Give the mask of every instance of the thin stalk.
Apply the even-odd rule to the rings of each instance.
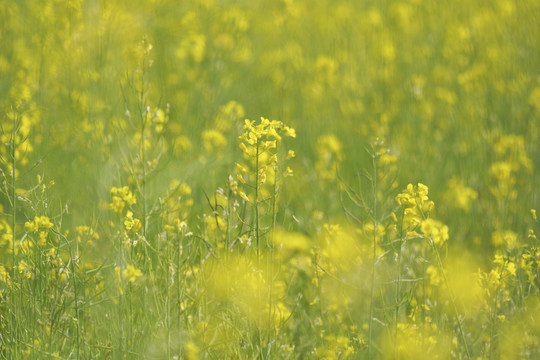
[[[260,249],[259,216],[259,205],[258,201],[259,191],[259,142],[257,138],[256,147],[256,163],[255,186],[255,200],[254,198],[255,206],[255,230],[256,242],[257,262],[258,268],[260,265]],[[264,356],[262,347],[261,324],[262,318],[260,315],[258,318],[258,326],[257,333],[259,345],[260,357],[262,360]],[[259,302],[261,297],[260,286],[259,288],[258,297]]]
[[[401,267],[402,249],[404,241],[403,236],[403,217],[401,218],[399,234],[400,239],[398,251],[397,266],[397,274],[396,297],[395,323],[394,344],[395,358],[399,360],[399,353],[397,350],[398,333],[399,313],[400,306],[401,278],[401,272],[400,274]]]
[[[372,345],[373,337],[373,330],[374,304],[375,273],[376,261],[377,230],[378,225],[377,220],[377,172],[375,156],[374,155],[372,159],[373,171],[372,181],[373,203],[373,223],[374,227],[373,232],[373,246],[371,279],[370,300],[370,308],[369,331],[369,353],[368,355],[369,359],[373,359],[373,343]]]
[[[70,259],[72,275],[72,279],[74,290],[74,298],[75,296],[74,303],[75,309],[76,331],[76,358],[79,359],[80,357],[80,322],[78,302],[78,295],[76,279],[75,265],[74,264],[75,260],[72,255],[71,246],[67,240],[68,247],[70,254]]]
[[[171,328],[170,319],[170,288],[169,290],[170,282],[169,276],[170,274],[169,268],[170,260],[170,255],[169,236],[167,231],[165,234],[166,238],[167,256],[167,261],[164,267],[166,272],[166,278],[165,276],[166,282],[166,324],[167,346],[167,358],[169,359],[171,358],[170,335],[170,326]]]
[[[128,339],[128,346],[129,346],[128,351],[130,351],[129,348],[133,348],[133,310],[132,291],[132,287],[131,282],[128,281],[128,292],[129,312],[129,320],[128,325],[129,323],[128,334],[129,338]]]
[[[114,276],[118,276],[117,282],[118,280],[119,282],[118,286],[119,290],[119,300],[118,304],[120,327],[120,339],[119,348],[120,358],[123,358],[124,346],[124,339],[125,335],[124,322],[123,308],[124,298],[124,293],[122,289],[121,274],[122,270],[120,265],[120,274]],[[123,246],[121,238],[119,238],[120,254],[120,264],[126,263],[125,257],[126,257]]]
[[[11,217],[12,239],[12,277],[11,275],[12,283],[10,287],[10,302],[13,302],[13,287],[17,280],[17,273],[15,268],[16,260],[15,247],[16,241],[15,237],[16,233],[16,179],[15,172],[17,163],[15,153],[15,135],[18,117],[19,116],[13,116],[11,140],[10,142],[11,158],[11,208],[12,212]],[[9,306],[12,310],[12,318],[10,322],[10,340],[12,345],[17,343],[17,330],[14,325],[15,323],[15,306]]]
[[[228,191],[227,202],[227,221],[226,240],[226,244],[225,251],[226,249],[225,256],[227,260],[228,258],[229,246],[230,246],[231,240],[231,220],[230,222],[231,214],[231,200],[232,192],[229,187]]]
[[[271,324],[272,323],[273,309],[273,294],[274,272],[274,263],[275,257],[274,248],[273,244],[269,247],[270,255],[269,262],[267,265],[267,269],[269,269],[269,275],[270,279],[269,286],[269,312],[268,323]],[[272,237],[276,226],[276,218],[277,196],[278,187],[277,184],[278,179],[277,172],[277,164],[274,168],[273,200],[272,209],[272,220],[271,235]],[[267,341],[267,346],[270,346],[270,348],[267,352],[267,355],[270,356],[271,350],[271,337],[270,339],[271,333],[269,331]],[[277,147],[276,150],[277,153]]]
[[[177,232],[178,243],[177,252],[177,267],[176,271],[177,275],[177,310],[178,308],[177,315],[177,322],[178,336],[181,341],[180,337],[181,333],[180,331],[181,327],[180,328],[181,320],[181,286],[180,280],[181,282],[181,256],[182,248],[181,246],[182,242],[182,238],[178,229]]]
[[[494,310],[490,310],[490,334],[489,353],[489,360],[492,360],[493,358],[494,338],[495,340],[494,329],[494,323],[495,317],[493,311]]]
[[[144,133],[146,126],[144,116],[144,114],[140,114],[142,115],[141,126],[141,133],[140,150],[142,169],[142,179],[141,190],[143,210],[143,235],[146,240],[147,233],[147,213],[146,190],[146,156],[144,142]]]
[[[426,298],[427,300],[426,291],[427,286],[426,265],[426,258],[427,258],[425,246],[422,246],[422,258],[421,256],[422,264],[422,272],[423,276],[422,285],[422,298],[420,304],[420,306],[426,304]],[[422,329],[425,335],[426,323],[426,309],[425,307],[421,309],[422,321]],[[422,336],[422,348],[425,348],[425,336]]]
[[[147,124],[147,118],[150,114],[148,113],[147,98],[146,73],[147,71],[148,55],[145,53],[142,63],[140,88],[138,90],[135,79],[133,85],[134,91],[137,95],[138,114],[140,117],[140,130],[139,153],[141,165],[142,178],[138,187],[139,192],[142,198],[141,200],[143,209],[142,232],[144,240],[147,241],[148,220],[147,189],[147,175],[146,160],[145,137],[145,132]],[[144,263],[146,266],[148,259],[148,251],[147,246],[144,246]],[[145,42],[142,46],[146,46]]]
[[[123,293],[120,293],[119,296],[118,308],[120,324],[120,336],[119,351],[120,357],[118,358],[122,359],[123,357],[124,337],[125,336],[124,331],[124,323],[123,318],[124,320],[123,311]],[[119,286],[121,287],[121,283]]]
[[[259,222],[259,205],[258,201],[259,189],[259,142],[257,139],[256,148],[256,166],[255,189],[255,224],[257,255],[257,259],[259,265],[260,263],[260,245]]]

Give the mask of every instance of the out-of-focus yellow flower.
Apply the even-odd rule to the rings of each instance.
[[[25,227],[28,232],[33,233],[39,232],[39,239],[37,245],[42,246],[46,244],[46,239],[50,229],[54,226],[48,217],[44,216],[36,216],[33,221],[29,222],[25,222]]]
[[[509,249],[510,249],[514,248],[517,244],[517,234],[511,231],[503,231],[499,230],[501,231],[495,231],[492,235],[492,245],[496,247],[499,247],[503,246]]]
[[[135,282],[137,278],[141,277],[143,275],[141,271],[133,266],[133,265],[128,264],[124,270],[122,271],[122,275],[124,279],[125,279],[129,282]]]
[[[463,181],[456,176],[453,176],[448,182],[448,189],[445,195],[446,200],[452,205],[456,207],[465,211],[469,211],[471,204],[478,196],[477,192],[471,188],[466,186]]]
[[[17,271],[18,269],[19,274],[22,274],[24,278],[28,279],[31,278],[32,274],[31,274],[29,265],[23,260],[21,260],[17,266]]]
[[[205,149],[208,153],[213,153],[222,154],[221,151],[227,144],[227,141],[224,135],[219,131],[215,129],[211,129],[203,131],[202,135],[203,145]]]
[[[423,234],[427,237],[431,238],[437,246],[442,246],[447,241],[449,237],[448,232],[448,227],[439,221],[429,218],[421,221],[420,228]]]
[[[122,212],[126,204],[130,206],[136,203],[136,196],[131,193],[128,186],[125,186],[121,188],[113,187],[111,189],[111,193],[113,194],[112,201],[109,205],[110,209],[115,212],[120,213]]]
[[[128,210],[126,214],[124,222],[124,226],[127,231],[131,231],[136,232],[142,227],[142,225],[139,219],[133,217],[133,212],[129,210]]]
[[[200,351],[198,347],[194,342],[190,341],[184,345],[184,351],[185,359],[188,360],[198,360],[199,358],[199,353]]]
[[[300,233],[286,232],[281,230],[277,230],[273,233],[272,240],[275,246],[289,252],[298,251],[304,251],[309,249],[310,243],[308,238],[304,235]]]
[[[4,283],[8,283],[10,277],[9,273],[3,265],[0,265],[0,281]],[[0,296],[1,298],[1,293]]]
[[[318,138],[316,144],[317,161],[315,164],[315,168],[321,180],[331,180],[335,179],[337,175],[336,171],[337,167],[344,159],[342,142],[333,134],[329,134],[327,135],[323,135]]]

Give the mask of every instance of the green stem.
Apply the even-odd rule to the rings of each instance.
[[[76,280],[76,274],[73,256],[71,246],[66,238],[66,242],[70,253],[70,259],[73,283],[74,293],[75,318],[76,324],[76,358],[79,359],[80,357],[80,322],[78,302],[78,294]]]
[[[494,310],[490,310],[490,334],[489,353],[489,360],[492,360],[493,358],[493,352],[495,336],[494,335],[494,321],[495,317],[493,311]]]
[[[164,267],[166,274],[165,278],[166,280],[166,322],[167,344],[167,358],[170,360],[171,356],[170,349],[171,351],[170,342],[170,329],[171,325],[170,316],[170,288],[169,290],[170,282],[169,276],[170,274],[169,268],[170,260],[170,253],[169,236],[167,231],[166,233],[166,237],[167,257],[167,261]]]
[[[10,341],[12,345],[17,343],[17,330],[14,324],[16,316],[15,311],[15,305],[13,301],[14,294],[13,289],[14,284],[17,283],[16,260],[15,246],[16,242],[16,179],[15,174],[16,168],[15,145],[15,135],[18,117],[19,116],[13,116],[11,143],[11,181],[11,208],[12,212],[11,216],[12,240],[12,283],[10,287],[10,302],[13,302],[11,307],[12,311],[12,317],[10,323]],[[17,351],[16,347],[14,351]]]
[[[372,159],[373,171],[372,185],[373,199],[373,246],[371,279],[370,300],[370,308],[369,331],[369,352],[368,356],[371,360],[373,357],[373,328],[374,306],[374,298],[375,278],[376,256],[377,232],[377,225],[378,227],[377,218],[377,175],[376,160],[374,155]]]
[[[399,315],[400,303],[401,281],[401,274],[400,272],[401,268],[402,248],[404,243],[403,232],[403,215],[400,224],[399,239],[400,239],[398,251],[397,275],[396,298],[395,323],[394,343],[395,357],[397,359],[399,359],[398,344],[397,345],[398,339],[398,331]]]
[[[256,148],[256,166],[255,189],[255,198],[254,202],[255,208],[255,222],[256,242],[257,260],[260,265],[260,245],[259,222],[259,204],[258,200],[259,186],[259,142],[257,139]]]
[[[182,237],[179,230],[177,230],[178,243],[177,254],[177,270],[176,268],[177,277],[177,328],[179,340],[180,342],[181,331],[180,333],[181,315],[181,282],[180,284],[181,278],[181,267]]]

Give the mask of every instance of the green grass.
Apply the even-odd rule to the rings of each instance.
[[[0,359],[455,359],[538,358],[540,350],[538,219],[540,115],[539,5],[534,1],[269,1],[49,1],[27,0],[0,4],[0,282]]]

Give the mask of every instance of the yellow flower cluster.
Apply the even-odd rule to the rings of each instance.
[[[525,274],[527,278],[527,282],[531,285],[533,285],[538,275],[538,269],[540,261],[540,250],[536,248],[532,248],[529,253],[525,253],[521,255],[521,259],[519,261],[519,267]]]
[[[128,264],[124,270],[122,272],[123,277],[127,280],[127,281],[132,283],[136,281],[136,279],[142,276],[143,275],[141,271],[133,266],[133,265]]]
[[[29,222],[25,222],[25,226],[26,230],[30,233],[39,233],[39,237],[38,246],[43,246],[46,242],[46,238],[50,229],[54,226],[48,217],[44,216],[36,216],[33,221]]]
[[[94,240],[98,240],[100,238],[98,233],[96,232],[90,227],[86,225],[80,225],[82,226],[78,226],[75,228],[75,232],[77,235],[77,240],[79,243],[83,241],[83,239],[87,241],[87,244],[91,244]]]
[[[516,247],[517,243],[517,234],[512,231],[507,230],[505,231],[497,230],[492,235],[492,245],[498,248],[503,247],[507,249],[512,249]]]
[[[9,273],[3,265],[0,265],[0,282],[6,283],[7,285],[8,281],[9,283],[10,277]],[[0,292],[0,301],[2,298],[2,296]]]
[[[115,274],[115,280],[117,289],[119,294],[121,295],[124,293],[123,288],[123,280],[126,280],[131,283],[136,283],[137,279],[143,276],[143,274],[141,270],[130,264],[129,264],[122,270],[120,266],[115,266],[114,270]]]
[[[139,219],[133,217],[133,212],[129,210],[128,210],[125,217],[124,224],[125,230],[128,231],[136,232],[141,229],[142,225]]]
[[[32,129],[39,124],[39,114],[36,110],[20,114],[16,110],[12,110],[7,113],[7,119],[3,121],[0,133],[0,166],[6,170],[8,174],[12,175],[12,161],[16,161],[18,167],[27,165],[29,161],[29,157],[35,149],[28,139]],[[17,177],[18,169],[15,169],[15,177]]]
[[[255,121],[248,120],[246,119],[243,127],[246,131],[239,138],[250,145],[250,147],[241,144],[240,146],[246,155],[253,157],[257,155],[257,149],[264,151],[276,147],[276,141],[281,145],[282,136],[279,134],[290,137],[296,138],[296,133],[294,129],[284,125],[282,122],[274,120],[270,121],[262,116],[258,125],[254,125]],[[262,141],[262,139],[266,139],[268,141]]]
[[[0,219],[0,248],[4,248],[5,249],[5,253],[10,253],[12,252],[13,240],[12,230],[10,225],[9,224],[5,219],[1,218]],[[0,206],[0,211],[2,210]]]
[[[26,279],[30,279],[32,276],[31,269],[27,262],[23,260],[20,260],[20,261],[16,268],[17,268],[19,274],[23,276],[22,277]]]
[[[229,101],[228,103],[220,107],[219,111],[215,118],[214,122],[214,126],[218,131],[223,132],[229,131],[233,124],[241,120],[245,115],[245,111],[242,105],[235,101]]]
[[[256,189],[260,189],[268,180],[274,184],[278,161],[278,154],[277,149],[281,142],[283,136],[295,138],[296,134],[294,129],[284,125],[282,122],[274,120],[270,121],[262,116],[259,124],[255,125],[255,121],[248,120],[246,119],[243,127],[245,131],[240,137],[241,140],[240,147],[244,154],[245,158],[249,160],[255,169]],[[237,169],[238,173],[236,179],[244,185],[248,183],[250,173],[248,165],[241,164],[237,164]],[[246,201],[251,201],[243,190],[238,190],[238,194]],[[293,172],[288,166],[283,173],[284,176],[292,176]],[[294,152],[289,150],[286,160],[294,157]]]
[[[487,308],[494,307],[492,308],[498,309],[502,304],[510,301],[510,293],[509,293],[500,270],[504,269],[503,265],[499,265],[499,270],[492,269],[490,272],[479,272],[478,276],[478,280],[484,292],[484,306]]]
[[[328,181],[336,179],[336,168],[344,159],[342,144],[336,136],[332,134],[318,136],[316,144],[317,161],[315,164],[315,169],[320,179]]]
[[[219,130],[213,129],[203,131],[201,136],[203,141],[203,145],[205,149],[208,153],[217,153],[221,157],[223,148],[227,145],[227,140],[223,134]]]
[[[111,189],[111,193],[113,194],[112,201],[109,205],[109,208],[113,211],[117,213],[121,213],[126,205],[130,206],[136,203],[136,196],[132,194],[128,187],[129,186],[125,186],[121,188],[113,187]]]
[[[349,357],[355,353],[355,350],[351,341],[348,336],[338,335],[339,336],[332,335],[328,335],[324,337],[325,343],[323,347],[317,348],[314,352],[316,357],[331,360],[344,359]]]
[[[405,233],[405,239],[409,239],[420,235],[416,231],[418,227],[427,217],[430,211],[433,209],[434,205],[433,201],[430,201],[428,197],[428,187],[423,184],[419,183],[415,186],[410,183],[405,190],[396,196],[396,202],[403,207],[403,230]],[[397,218],[394,213],[393,218],[397,223]],[[430,226],[425,226],[426,230],[428,230]]]
[[[420,226],[421,232],[427,237],[431,238],[436,245],[441,246],[447,241],[449,237],[448,232],[448,226],[437,220],[432,219],[428,218],[423,220]]]
[[[149,123],[157,134],[159,134],[163,132],[165,126],[168,122],[168,117],[166,113],[161,109],[157,108],[152,111],[147,107],[145,114],[145,119],[148,125]]]
[[[410,183],[405,190],[396,196],[396,201],[403,209],[402,231],[405,233],[404,239],[422,236],[432,241],[436,246],[443,246],[449,238],[448,231],[448,226],[437,220],[430,218],[429,215],[434,206],[434,202],[429,200],[428,193],[428,188],[425,184],[418,183],[416,187]],[[393,219],[397,224],[398,220],[396,214],[392,214]],[[421,234],[416,231],[419,230]]]
[[[457,176],[453,176],[448,182],[448,189],[445,195],[445,199],[447,200],[447,203],[467,212],[469,211],[471,206],[472,202],[478,198],[478,192],[471,188],[466,186],[464,182],[459,178]]]
[[[514,200],[517,196],[517,190],[515,187],[517,179],[517,175],[522,169],[528,172],[532,171],[532,163],[527,153],[524,136],[512,135],[501,136],[493,145],[493,149],[496,155],[497,160],[491,166],[489,170],[492,177],[496,182],[496,186],[489,187],[492,194],[499,199],[503,199],[507,197]]]

